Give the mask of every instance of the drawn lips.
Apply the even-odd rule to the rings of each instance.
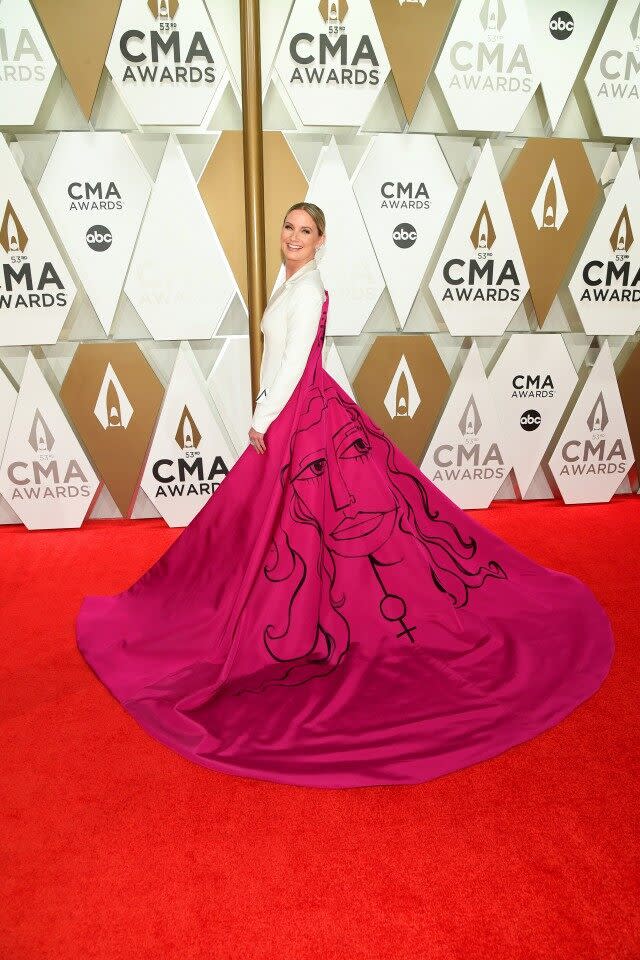
[[[354,518],[345,518],[332,530],[332,536],[337,539],[351,539],[369,534],[375,530],[380,524],[383,518],[383,513],[374,513],[372,514],[359,514]]]

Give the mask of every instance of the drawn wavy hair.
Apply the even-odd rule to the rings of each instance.
[[[493,559],[481,565],[476,559],[477,545],[474,537],[465,538],[453,523],[439,516],[439,512],[431,507],[426,482],[417,469],[412,474],[398,463],[398,449],[385,434],[318,363],[313,380],[301,398],[299,419],[289,442],[288,459],[279,472],[284,505],[263,574],[273,588],[287,591],[282,602],[272,607],[283,611],[281,621],[269,623],[263,629],[263,643],[273,661],[289,666],[273,683],[296,685],[333,672],[345,658],[351,643],[350,625],[342,610],[345,604],[350,558],[338,555],[327,542],[322,525],[297,492],[295,480],[295,448],[302,433],[313,428],[326,430],[330,403],[338,402],[350,420],[358,421],[371,446],[371,452],[378,465],[385,467],[389,486],[397,505],[394,533],[415,538],[423,546],[434,589],[449,597],[453,608],[465,607],[471,590],[479,588],[488,578],[506,579],[505,570]],[[304,528],[316,530],[317,544],[312,565],[306,558],[299,542]],[[308,617],[309,601],[319,595],[327,599],[321,603],[315,636],[310,636]],[[372,571],[384,592],[381,574],[385,565],[369,555]],[[393,594],[397,607],[404,601]],[[344,566],[346,576],[339,577]],[[401,620],[396,615],[388,620]],[[295,649],[300,637],[301,647]]]

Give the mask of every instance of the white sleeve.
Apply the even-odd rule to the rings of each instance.
[[[305,285],[294,291],[288,309],[286,341],[280,365],[271,385],[267,389],[266,396],[262,396],[256,403],[251,425],[258,433],[264,433],[269,425],[280,413],[292,394],[303,373],[317,332],[324,295],[313,286]]]

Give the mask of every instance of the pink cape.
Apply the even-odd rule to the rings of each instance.
[[[127,710],[151,735],[191,760],[218,771],[286,783],[331,787],[422,782],[488,758],[556,724],[599,687],[612,662],[613,642],[609,619],[586,586],[574,578],[539,566],[480,526],[438,490],[321,366],[328,302],[327,294],[305,370],[286,406],[265,433],[267,452],[262,456],[249,445],[207,504],[161,558],[133,586],[115,597],[86,597],[77,620],[78,646],[91,667]]]

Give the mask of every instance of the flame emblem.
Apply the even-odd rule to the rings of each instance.
[[[330,24],[342,23],[348,11],[348,5],[347,0],[320,0],[318,7],[320,13],[325,23]]]
[[[398,379],[396,386],[395,417],[407,417],[409,414],[409,387],[406,375],[402,370]]]
[[[465,436],[469,436],[476,435],[480,430],[482,423],[476,403],[472,394],[471,395],[460,420],[458,425],[461,433]]]
[[[556,218],[557,220],[557,194],[555,181],[552,177],[548,183],[543,205],[543,212],[542,225],[541,229],[550,228],[557,229]]]
[[[480,13],[480,21],[485,31],[500,31],[506,21],[506,15],[503,0],[484,0]]]
[[[180,419],[175,437],[177,444],[184,450],[198,449],[202,438],[197,426],[187,406],[185,405]]]
[[[470,235],[470,239],[473,245],[476,250],[490,250],[494,243],[496,238],[495,230],[491,219],[486,201],[482,205],[476,221]]]
[[[610,236],[610,242],[613,252],[620,251],[628,252],[633,242],[634,238],[627,207],[625,204]]]
[[[629,27],[633,41],[636,45],[640,44],[640,4],[639,4],[630,22]]]
[[[133,415],[133,408],[122,385],[110,363],[108,362],[94,409],[94,413],[104,429],[126,429]]]
[[[531,213],[539,230],[559,230],[564,222],[568,214],[568,206],[555,161],[552,160],[532,206]]]
[[[0,244],[4,249],[7,254],[20,252],[24,252],[28,241],[27,235],[19,220],[17,215],[11,203],[7,201],[0,231]]]
[[[120,406],[120,402],[117,390],[112,380],[109,380],[107,387],[106,401],[107,411],[107,417],[108,425],[112,427],[122,427],[122,414]]]
[[[179,0],[148,0],[147,4],[154,18],[158,20],[168,20],[173,19],[176,15],[179,4]]]
[[[28,440],[31,447],[37,454],[41,454],[50,452],[55,442],[54,437],[38,408],[36,408]]]
[[[602,392],[600,392],[596,401],[587,419],[587,424],[591,432],[599,432],[605,429],[609,422],[609,419]]]

